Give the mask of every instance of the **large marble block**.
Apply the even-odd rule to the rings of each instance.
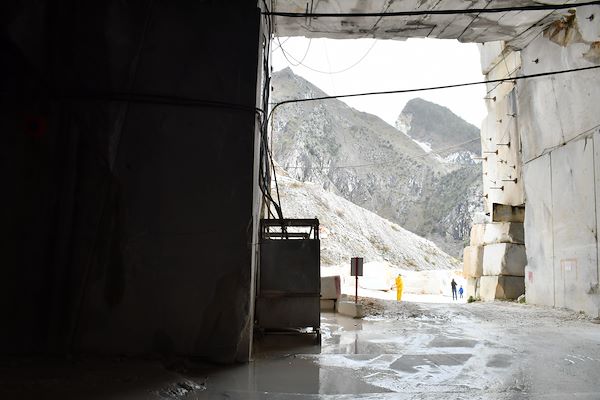
[[[474,299],[480,297],[479,289],[480,287],[480,278],[467,277],[466,290],[466,296],[467,300],[471,295]]]
[[[483,240],[485,232],[486,224],[481,223],[483,224],[473,224],[471,228],[470,235],[470,245],[473,246],[478,246],[483,244]]]
[[[492,218],[493,222],[516,222],[523,223],[525,216],[525,206],[516,206],[494,203],[492,206]]]
[[[359,303],[357,304],[351,301],[336,301],[337,307],[337,312],[344,315],[354,318],[361,318],[364,316],[364,312],[363,305]]]
[[[341,283],[340,276],[327,276],[325,277],[321,277],[321,299],[330,299],[335,300],[340,298],[341,294]]]
[[[328,299],[321,299],[320,302],[320,310],[323,311],[335,311],[336,300]]]
[[[512,300],[516,299],[521,295],[525,293],[525,283],[523,277],[507,276],[482,276],[480,279],[480,298],[485,301],[489,301],[498,299],[505,300]]]
[[[483,240],[483,244],[506,243],[511,243],[524,244],[524,230],[523,223],[507,222],[500,222],[498,223],[490,223],[486,225]]]
[[[484,246],[468,246],[464,249],[463,258],[463,272],[465,277],[480,277],[483,273],[483,262]]]
[[[504,243],[499,243],[484,246],[483,263],[483,274],[488,276],[499,275],[524,276],[524,270],[527,263],[525,246],[520,244]]]

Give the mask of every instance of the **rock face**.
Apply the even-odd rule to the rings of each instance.
[[[422,144],[424,148],[438,153],[445,161],[459,163],[472,164],[471,155],[479,154],[481,150],[479,129],[460,118],[447,108],[419,98],[409,100],[396,122],[396,128]]]
[[[474,126],[460,137],[456,117],[450,118],[444,109],[418,99],[408,103],[397,130],[376,116],[355,110],[337,99],[323,101],[285,104],[276,109],[273,120],[273,154],[277,163],[297,180],[312,182],[417,234],[431,239],[445,251],[457,257],[461,257],[464,240],[468,236],[473,214],[481,209],[481,165],[472,163],[469,154],[478,145],[479,140],[459,146],[456,141],[464,142],[463,137],[479,137]],[[273,101],[277,102],[292,98],[306,98],[326,95],[321,90],[288,69],[273,74]],[[443,120],[437,122],[430,138],[425,132],[428,125],[421,119],[432,119],[427,110],[431,106],[436,119],[438,115],[452,119],[453,134],[444,141],[442,132]],[[410,136],[412,132],[419,135],[419,143]],[[453,145],[452,149],[436,153],[436,149],[446,148]],[[431,144],[432,152],[428,151],[425,141]]]
[[[364,257],[365,262],[384,261],[399,269],[419,271],[428,270],[453,269],[461,268],[459,262],[453,257],[445,253],[432,242],[404,229],[400,226],[354,204],[343,198],[323,189],[320,185],[307,182],[303,183],[290,178],[281,170],[278,174],[278,181],[283,211],[286,217],[295,218],[318,217],[320,222],[321,262],[322,266],[347,264],[350,258],[357,256]]]

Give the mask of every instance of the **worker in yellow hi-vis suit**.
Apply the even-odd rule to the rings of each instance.
[[[397,293],[397,301],[401,301],[402,300],[403,284],[403,280],[401,274],[398,274],[398,275],[395,280],[396,287]]]

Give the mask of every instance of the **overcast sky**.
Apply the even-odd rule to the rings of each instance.
[[[478,48],[475,44],[462,44],[454,40],[414,39],[403,41],[360,39],[349,40],[309,39],[298,37],[280,39],[284,49],[297,60],[303,60],[302,65],[292,66],[283,56],[277,40],[273,41],[273,69],[278,70],[290,66],[294,72],[316,85],[330,95],[426,87],[484,80],[480,68]],[[472,87],[439,90],[416,93],[371,96],[343,99],[347,104],[357,109],[377,115],[392,125],[407,101],[414,97],[420,97],[447,107],[467,121],[479,127],[486,113],[484,102],[485,85],[470,86]],[[325,72],[344,70],[362,59],[357,65],[345,72],[332,74],[312,71],[307,67]],[[292,63],[296,64],[293,58],[289,57]]]

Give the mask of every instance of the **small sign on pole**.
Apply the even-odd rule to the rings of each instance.
[[[363,276],[363,258],[361,257],[353,257],[355,258],[351,258],[351,276]]]
[[[351,258],[351,276],[355,276],[355,304],[357,304],[358,300],[358,276],[363,276],[363,265],[364,259],[361,257],[355,257]]]

